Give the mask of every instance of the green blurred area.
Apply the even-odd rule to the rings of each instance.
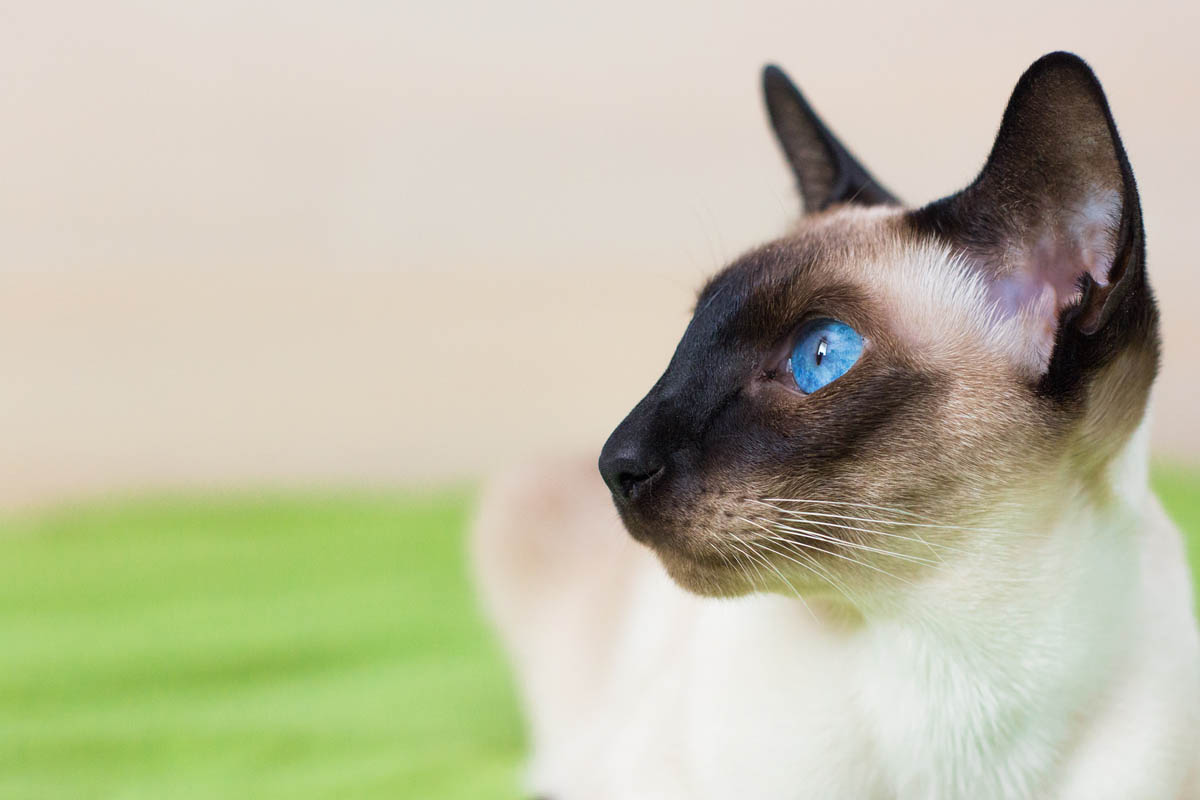
[[[517,798],[522,729],[503,660],[475,607],[462,549],[471,496],[465,490],[424,495],[290,496],[155,500],[61,510],[8,519],[0,527],[0,798],[483,798]],[[1200,567],[1200,472],[1159,468],[1155,484],[1175,519],[1189,531],[1193,569]]]
[[[462,553],[470,497],[462,491],[425,496],[291,497],[153,501],[49,513],[6,523],[0,531],[0,798],[516,798],[521,731],[504,664],[475,608]]]

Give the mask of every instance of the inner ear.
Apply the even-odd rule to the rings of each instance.
[[[1020,317],[1029,339],[1029,352],[1038,371],[1048,366],[1060,321],[1066,311],[1080,305],[1085,287],[1093,284],[1102,291],[1108,288],[1115,255],[1122,208],[1121,194],[1101,184],[1080,189],[1080,194],[1058,208],[1048,209],[1042,218],[1034,220],[1003,247],[983,255],[981,261],[988,275],[993,310],[1003,319]]]
[[[964,190],[914,213],[915,221],[957,244],[988,281],[996,315],[1017,325],[1024,337],[1021,366],[1038,375],[1048,370],[1063,321],[1070,319],[1083,334],[1092,334],[1106,323],[1125,288],[1118,286],[1125,277],[1141,280],[1141,218],[1135,184],[1102,89],[1088,65],[1072,54],[1054,53],[1035,62],[1020,79],[1009,102],[992,152],[978,178]],[[1136,259],[1135,275],[1126,275],[1130,261]]]
[[[861,205],[899,204],[898,200],[871,176],[834,135],[815,112],[785,73],[775,65],[769,65],[763,71],[763,92],[772,127],[793,171],[806,213],[817,212],[837,203],[850,203]]]

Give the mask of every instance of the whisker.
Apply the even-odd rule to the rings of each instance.
[[[713,550],[731,571],[735,568],[733,564],[725,553],[712,542],[705,540],[711,550]]]
[[[825,577],[827,581],[843,595],[854,606],[860,605],[857,596],[845,583],[834,577],[833,573],[819,564],[815,557],[808,552],[802,543],[794,543],[792,547],[795,554],[809,563]]]
[[[899,514],[917,519],[924,520],[925,524],[919,526],[980,532],[1007,533],[1005,529],[953,525],[939,522],[935,519],[906,510],[893,508],[858,502],[787,498],[765,498],[766,503],[795,503],[815,505],[844,506],[848,507],[865,508]],[[918,525],[915,523],[889,521],[892,525]],[[1017,505],[1010,503],[1001,503],[997,505]]]
[[[911,586],[911,581],[899,577],[883,569],[846,555],[816,547],[812,545],[807,545],[813,549],[875,571]],[[768,537],[778,541],[794,545],[798,543],[786,538],[777,536],[764,526],[749,520],[744,520],[751,524],[762,529],[768,533]],[[810,537],[820,541],[828,541],[817,537]],[[833,543],[843,544],[839,540]],[[803,530],[797,533],[804,534]]]
[[[813,541],[824,542],[835,544],[840,543],[801,535],[794,538],[790,538],[782,536],[774,536],[768,537],[782,543],[807,547],[850,562],[879,573],[911,586],[912,582],[897,575],[887,570],[851,556],[824,549],[812,544]]]
[[[941,555],[936,552],[935,548],[939,548],[959,552],[965,552],[958,548],[942,544],[933,544],[918,535],[914,538],[891,532],[819,521],[811,518],[816,517],[858,521],[874,522],[897,525],[906,525],[911,523],[900,523],[813,512],[801,512],[784,509],[762,501],[751,501],[775,510],[791,518],[824,526],[854,531],[919,543],[928,548],[937,560],[942,561]]]
[[[778,522],[772,522],[773,526],[778,530],[802,535],[846,547],[893,557],[898,559],[933,567],[940,566],[939,562],[917,556],[903,554],[833,536],[826,535],[818,532],[791,526]]]
[[[844,514],[790,509],[775,505],[771,502],[759,500],[750,501],[787,514],[837,519],[848,521],[857,521],[901,527],[912,527],[970,531],[971,532],[1004,532],[999,529],[986,528],[936,523],[921,523],[904,520],[894,520],[878,517],[860,517]]]
[[[752,576],[746,567],[741,555],[737,553],[734,553],[734,558],[738,568],[746,579],[747,583],[750,587],[752,591],[758,591],[757,587]]]
[[[852,606],[859,606],[860,604],[853,592],[849,590],[844,583],[834,578],[833,574],[820,565],[814,556],[810,555],[803,542],[788,542],[789,547],[795,555],[803,559],[810,564],[812,569],[819,571],[826,581],[843,595]]]
[[[848,591],[825,570],[818,565],[811,557],[800,551],[793,551],[794,555],[805,558],[807,562],[802,562],[788,554],[775,549],[763,541],[755,542],[755,544],[790,561],[795,563],[821,578],[843,594],[852,605],[857,605],[856,601],[852,598]],[[738,518],[753,525],[754,523],[743,518]]]
[[[911,581],[900,577],[882,568],[875,566],[856,558],[821,548],[804,539],[796,540],[777,538],[778,541],[784,542],[790,545],[813,550],[847,561],[879,573],[887,577],[908,585],[912,585]]]
[[[768,502],[799,503],[869,508],[924,519],[921,515],[906,510],[858,502],[794,498],[763,498]]]
[[[733,537],[729,537],[727,541],[732,546],[740,553],[747,556],[746,562],[754,571],[763,582],[764,588],[760,588],[757,583],[751,577],[751,584],[756,592],[761,592],[765,591],[766,582],[756,563],[750,559],[747,553]]]
[[[806,610],[816,623],[818,621],[816,616],[805,600],[794,586],[771,561],[760,553],[757,553],[764,564],[776,573],[791,590],[796,597],[802,603]],[[744,542],[749,548],[752,553],[755,553],[754,543],[750,542]]]

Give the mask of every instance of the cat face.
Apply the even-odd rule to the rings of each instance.
[[[918,210],[904,209],[836,140],[782,73],[769,67],[764,77],[768,109],[808,211],[790,233],[735,260],[702,288],[695,313],[664,374],[606,442],[599,465],[629,533],[654,548],[677,583],[697,593],[731,595],[759,589],[860,597],[921,581],[934,565],[969,555],[974,541],[1025,518],[1053,516],[1064,492],[1105,492],[1104,472],[1140,422],[1157,363],[1157,313],[1144,275],[1141,217],[1134,180],[1098,82],[1085,64],[1074,56],[1053,53],[1034,64],[1017,85],[986,167],[968,189]]]

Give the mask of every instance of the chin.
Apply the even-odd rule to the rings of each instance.
[[[622,520],[627,531],[633,538],[653,551],[673,581],[687,592],[703,597],[740,597],[757,591],[743,572],[733,566],[729,555],[722,556],[706,536],[703,521],[686,524],[663,524],[660,520],[626,519]]]
[[[697,559],[690,555],[673,548],[651,545],[668,574],[676,584],[688,592],[703,597],[717,597],[730,598],[743,596],[754,591],[742,575],[733,570],[722,561],[711,563]]]

